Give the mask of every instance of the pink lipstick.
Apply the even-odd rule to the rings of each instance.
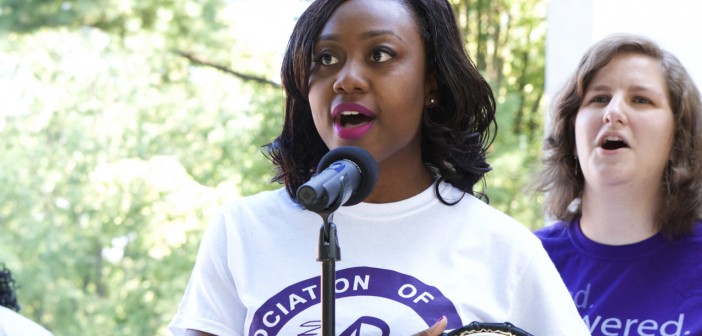
[[[355,140],[360,138],[367,134],[374,125],[375,113],[369,109],[362,105],[354,103],[343,103],[334,107],[332,111],[332,115],[334,126],[335,133],[342,139],[349,140]]]

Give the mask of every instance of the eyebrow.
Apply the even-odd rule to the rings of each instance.
[[[392,30],[373,30],[364,32],[360,35],[362,39],[368,39],[379,36],[388,35],[394,36],[396,38],[401,41],[403,41],[402,37],[398,35]],[[339,41],[339,34],[324,34],[319,37],[318,41],[325,40]]]
[[[639,92],[643,92],[653,94],[659,97],[663,97],[666,95],[656,90],[646,86],[638,85],[634,85],[628,89],[628,91]],[[598,91],[596,92],[610,91],[611,89],[609,86],[601,84],[602,85],[596,85],[587,90],[590,91]]]

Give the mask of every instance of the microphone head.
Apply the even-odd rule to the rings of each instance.
[[[354,192],[343,206],[349,206],[357,204],[361,202],[371,194],[377,181],[378,174],[377,169],[377,163],[370,153],[360,147],[354,146],[342,146],[333,149],[323,156],[317,168],[317,174],[333,163],[340,160],[348,160],[352,162],[359,168],[361,179],[358,189]]]

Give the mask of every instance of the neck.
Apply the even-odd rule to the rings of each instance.
[[[599,189],[586,186],[582,200],[582,215],[580,223],[583,233],[590,239],[599,243],[610,245],[623,245],[635,243],[651,237],[657,233],[655,215],[661,201],[659,191],[655,188],[645,188],[629,186],[620,186],[609,188]]]
[[[421,193],[433,183],[434,178],[428,169],[421,163],[413,165],[407,165],[403,168],[399,167],[388,169],[379,165],[378,180],[373,192],[363,201],[370,203],[385,203],[401,201]]]

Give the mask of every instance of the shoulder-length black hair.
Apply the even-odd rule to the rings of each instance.
[[[492,168],[486,161],[486,152],[496,133],[495,111],[496,107],[492,89],[466,53],[463,42],[451,5],[445,0],[398,0],[405,4],[414,14],[425,48],[428,74],[433,74],[437,82],[436,103],[423,110],[422,133],[422,154],[424,163],[441,179],[470,194],[474,194],[473,187]],[[345,0],[316,0],[306,9],[297,22],[288,43],[282,66],[281,76],[285,92],[285,119],[282,132],[274,141],[265,146],[268,156],[277,168],[273,180],[285,184],[288,193],[294,200],[297,188],[312,177],[321,158],[329,151],[316,130],[308,98],[308,84],[312,53],[316,40],[328,19]],[[447,204],[437,190],[438,199]]]

